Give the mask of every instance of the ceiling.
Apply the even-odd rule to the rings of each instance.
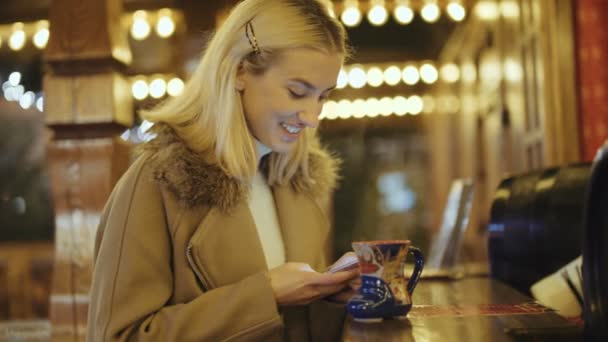
[[[351,63],[400,62],[411,60],[433,60],[438,57],[445,42],[456,25],[444,16],[434,24],[425,23],[419,16],[415,16],[414,21],[408,25],[402,26],[391,20],[381,27],[374,27],[365,20],[357,27],[348,29],[350,41],[355,50]],[[186,23],[187,31],[177,48],[169,43],[150,45],[151,43],[132,45],[135,62],[128,73],[145,73],[173,71],[179,73],[187,62],[197,58],[202,48],[205,33],[213,29],[215,22],[215,13],[225,6],[230,6],[236,0],[216,0],[212,1],[190,0],[124,0],[124,11],[132,11],[139,9],[156,9],[164,7],[182,8]],[[8,51],[5,43],[0,52],[0,78],[5,79],[8,72],[18,69],[25,70],[24,79],[34,88],[40,87],[40,77],[43,69],[41,53],[33,48],[23,50],[18,53]],[[18,21],[31,21],[48,17],[48,8],[51,0],[3,0],[0,15],[0,25]],[[167,51],[177,51],[178,59],[167,56]],[[166,57],[164,62],[159,64],[163,53]]]

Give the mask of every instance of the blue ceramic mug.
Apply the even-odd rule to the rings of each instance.
[[[390,318],[404,318],[410,310],[412,305],[411,297],[419,279],[424,265],[424,259],[420,249],[410,245],[410,240],[386,240],[382,241],[369,241],[353,242],[352,245],[358,259],[360,269],[361,285],[357,294],[348,301],[347,309],[356,322],[378,322]],[[415,261],[415,267],[409,280],[403,275],[403,268],[408,254],[413,254]]]

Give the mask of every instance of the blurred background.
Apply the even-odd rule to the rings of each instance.
[[[608,134],[608,71],[603,67],[608,61],[607,1],[590,0],[326,0],[326,5],[346,26],[354,52],[337,79],[338,88],[324,107],[320,132],[323,142],[343,160],[342,179],[331,204],[336,256],[351,249],[350,241],[368,239],[409,239],[427,253],[440,228],[451,183],[459,178],[471,178],[476,186],[461,255],[463,261],[488,265],[487,232],[491,205],[500,180],[510,175],[558,165],[589,161]],[[28,320],[53,321],[80,337],[84,332],[86,311],[92,244],[99,214],[113,185],[130,162],[129,154],[135,145],[152,138],[146,131],[151,125],[139,118],[137,111],[179,94],[198,62],[206,39],[237,1],[161,0],[4,0],[0,5],[0,208],[0,321]]]

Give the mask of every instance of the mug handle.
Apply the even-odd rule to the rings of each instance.
[[[412,295],[415,288],[420,278],[424,265],[424,257],[421,251],[417,247],[411,246],[408,249],[408,254],[413,254],[415,259],[414,269],[410,278],[407,285],[407,291],[410,296]]]

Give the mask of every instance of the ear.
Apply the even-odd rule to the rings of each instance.
[[[244,91],[245,87],[245,84],[244,77],[240,76],[242,75],[237,75],[236,82],[235,81],[235,86],[236,90],[240,92]]]
[[[236,90],[240,92],[244,91],[246,82],[245,81],[246,76],[246,72],[241,64],[239,67],[237,73],[235,82],[235,86]]]

